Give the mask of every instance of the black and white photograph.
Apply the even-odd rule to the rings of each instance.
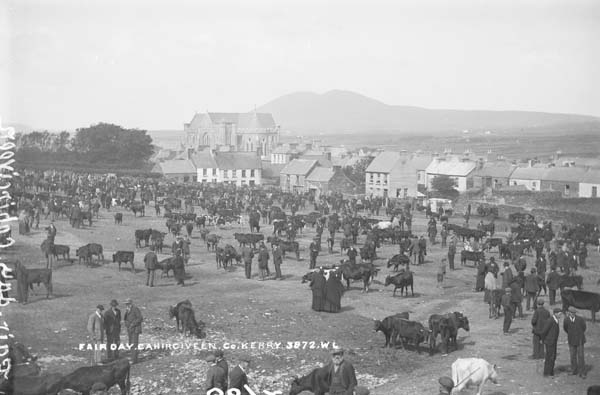
[[[600,1],[589,0],[0,0],[0,395],[426,395],[600,395]]]

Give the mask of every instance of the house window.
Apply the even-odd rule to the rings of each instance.
[[[250,186],[255,186],[255,181],[254,180],[250,180],[249,183]]]
[[[403,198],[404,196],[405,200],[408,196],[408,188],[404,188]]]
[[[217,169],[212,169],[212,174],[213,176],[217,176]]]
[[[255,171],[253,168],[250,172],[250,177],[255,177]]]
[[[246,176],[246,170],[242,170],[242,177],[245,178]]]
[[[570,191],[570,185],[566,184],[568,185],[565,185],[565,195],[569,195]]]
[[[513,181],[513,186],[516,186],[517,184],[517,182],[515,181]]]
[[[594,198],[598,197],[597,190],[597,186],[592,186],[591,193],[591,197]]]

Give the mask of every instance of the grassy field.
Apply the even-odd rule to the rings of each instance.
[[[502,336],[502,319],[488,319],[488,306],[483,303],[483,294],[474,292],[475,268],[457,266],[457,270],[448,273],[443,289],[436,288],[437,264],[445,254],[439,243],[429,248],[426,264],[412,267],[415,278],[415,297],[392,297],[392,288],[382,286],[386,276],[391,270],[385,267],[386,259],[398,252],[398,245],[383,244],[376,262],[382,269],[367,295],[361,292],[359,283],[354,283],[342,299],[342,310],[339,314],[318,313],[311,310],[311,291],[300,279],[308,267],[308,246],[315,232],[307,228],[300,237],[301,261],[288,257],[282,266],[285,281],[258,281],[255,261],[252,280],[245,279],[242,266],[236,266],[230,271],[216,268],[214,253],[208,252],[196,230],[193,235],[186,287],[176,286],[172,278],[158,278],[155,288],[146,287],[142,259],[148,248],[134,249],[134,230],[145,228],[165,230],[165,219],[152,216],[134,218],[130,212],[124,212],[123,226],[113,226],[113,214],[118,210],[100,211],[101,219],[90,228],[72,229],[66,220],[58,221],[56,243],[70,245],[72,259],[76,248],[89,242],[100,242],[104,247],[105,263],[94,268],[59,260],[53,271],[54,297],[46,301],[43,285],[25,306],[13,303],[3,311],[4,317],[16,339],[30,346],[48,372],[66,373],[86,364],[91,352],[79,350],[79,344],[88,341],[86,330],[87,319],[99,302],[108,307],[110,299],[117,299],[124,311],[123,300],[131,297],[144,316],[143,332],[140,339],[142,343],[195,342],[201,349],[203,341],[180,336],[168,316],[168,307],[187,298],[193,303],[197,317],[206,323],[208,336],[204,341],[221,347],[226,343],[238,345],[248,342],[282,342],[282,348],[247,349],[253,357],[249,378],[254,388],[288,391],[291,377],[307,373],[328,360],[328,347],[320,342],[334,342],[348,350],[347,357],[355,366],[360,384],[368,386],[374,395],[415,394],[436,393],[438,377],[451,374],[451,363],[459,357],[480,357],[499,365],[499,385],[486,384],[484,394],[583,394],[588,385],[600,383],[600,325],[591,323],[588,310],[581,313],[588,320],[586,361],[589,366],[588,378],[584,380],[568,375],[569,357],[565,336],[561,329],[555,379],[542,378],[543,362],[527,359],[532,354],[530,312],[526,312],[526,319],[513,321],[510,336]],[[459,331],[459,349],[445,356],[438,352],[431,357],[424,351],[383,349],[384,336],[373,331],[373,320],[402,311],[410,311],[411,319],[426,323],[430,314],[462,311],[469,317],[471,332]],[[144,351],[140,362],[132,367],[133,394],[199,394],[205,379],[207,349]],[[40,229],[27,236],[17,236],[17,245],[3,254],[4,261],[19,259],[29,267],[45,266],[39,246],[45,236],[43,229],[49,221],[42,221]],[[589,269],[582,271],[585,290],[600,291],[595,284],[600,275],[600,256],[590,248]],[[136,274],[126,267],[119,273],[110,256],[116,250],[135,250]],[[341,259],[338,243],[333,255],[323,252],[318,259],[318,265],[331,265]],[[222,245],[229,243],[237,247],[232,235],[239,227],[210,230],[223,236]],[[287,342],[314,341],[319,346],[314,348],[286,349]],[[417,212],[413,227],[419,233],[425,233],[426,219]],[[226,350],[226,359],[236,361],[239,350]],[[273,229],[266,224],[262,230],[267,236]],[[124,328],[120,340],[127,341]],[[529,266],[534,262],[533,257],[528,257]],[[119,393],[115,386],[110,394]]]

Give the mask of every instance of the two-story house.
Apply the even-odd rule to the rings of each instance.
[[[283,168],[280,173],[280,186],[282,191],[291,192],[303,192],[307,191],[306,178],[311,171],[317,166],[317,160],[298,159],[294,159]]]

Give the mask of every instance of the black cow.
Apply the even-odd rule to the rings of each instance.
[[[128,359],[123,358],[109,364],[89,367],[81,367],[64,377],[62,382],[61,389],[69,389],[80,392],[84,395],[89,395],[93,384],[98,383],[103,383],[108,390],[117,383],[119,385],[122,395],[126,395],[129,391],[131,386],[130,379],[130,364]]]
[[[145,206],[143,203],[139,202],[133,202],[130,207],[130,208],[134,214],[134,217],[138,215],[136,214],[139,212],[141,216],[145,216]]]
[[[500,252],[500,247],[503,243],[503,239],[501,238],[488,238],[483,245],[483,250],[491,251],[490,250],[495,247],[499,247],[498,248]]]
[[[207,248],[209,251],[211,248],[216,251],[216,248],[221,238],[221,236],[214,234],[209,234],[206,236],[206,240]]]
[[[407,265],[410,263],[410,259],[407,255],[401,254],[396,254],[398,255],[394,255],[391,259],[389,259],[387,264],[387,268],[390,268],[393,264],[394,268],[394,271],[398,272],[398,267],[401,265]]]
[[[287,252],[291,252],[295,253],[296,259],[300,261],[299,244],[300,243],[293,241],[288,241],[283,240],[279,241],[279,243],[283,256],[284,259],[285,257],[285,253]]]
[[[177,323],[177,330],[182,331],[185,336],[186,333],[192,334],[198,338],[206,338],[206,333],[204,332],[205,324],[201,321],[196,321],[191,302],[188,300],[180,302],[176,305],[169,308],[170,319],[175,318]],[[181,323],[181,329],[179,328]]]
[[[385,317],[382,321],[376,320],[374,322],[374,331],[376,332],[380,331],[385,335],[386,341],[384,347],[388,347],[392,345],[390,345],[390,339],[392,335],[393,329],[393,323],[394,319],[398,319],[400,318],[408,320],[409,318],[409,312],[403,312],[391,316]]]
[[[580,275],[575,275],[571,276],[567,275],[561,275],[560,278],[559,283],[559,287],[561,290],[566,287],[573,287],[577,286],[578,290],[582,290],[583,288],[583,277]]]
[[[316,395],[325,395],[329,390],[329,370],[327,366],[313,369],[309,374],[302,377],[294,379],[291,384],[289,395],[297,395],[304,391],[312,392]]]
[[[461,253],[461,265],[465,265],[468,260],[472,261],[476,263],[482,260],[485,260],[485,254],[481,251],[470,251],[462,250]]]
[[[590,310],[592,317],[592,322],[595,322],[595,316],[596,312],[600,311],[600,294],[586,291],[573,290],[569,289],[565,289],[561,291],[562,307],[565,312],[569,306],[584,310]]]
[[[187,308],[192,308],[192,304],[189,300],[185,300],[175,304],[177,305],[170,306],[169,311],[169,315],[171,319],[175,318],[177,326],[177,331],[181,332],[183,329],[183,325],[180,330],[180,326],[181,318],[179,313],[184,307]]]
[[[153,233],[153,229],[147,229],[139,230],[135,230],[135,232],[136,248],[142,248],[141,243],[142,240],[144,240],[146,248],[149,244],[149,240]]]
[[[113,262],[114,262],[118,263],[119,267],[119,272],[121,269],[121,264],[130,262],[132,267],[132,271],[135,275],[134,258],[134,252],[132,251],[117,251],[113,256]]]
[[[115,225],[120,224],[118,225],[122,224],[123,217],[122,213],[115,213],[114,215]]]
[[[90,243],[83,246],[76,250],[76,256],[79,257],[79,263],[81,263],[82,258],[87,265],[91,264],[92,258],[94,254],[98,257],[98,261],[104,260],[103,252],[103,248],[100,244],[94,243]]]
[[[398,287],[401,289],[401,297],[403,294],[406,288],[406,297],[408,292],[408,286],[412,287],[411,288],[411,293],[414,297],[413,282],[413,273],[409,271],[408,272],[402,269],[399,273],[393,276],[386,276],[385,286],[392,284],[394,285],[393,297],[395,297],[395,293]]]
[[[56,260],[58,260],[58,256],[63,256],[61,257],[65,260],[70,260],[70,247],[65,245],[54,244],[53,247],[53,254]]]
[[[428,323],[429,323],[429,329],[432,331],[430,340],[431,350],[433,352],[435,348],[435,342],[438,334],[441,334],[445,352],[447,353],[449,349],[449,344],[453,343],[456,350],[456,340],[458,329],[462,328],[467,331],[470,330],[468,318],[459,312],[454,312],[443,315],[435,314],[430,316]]]
[[[347,282],[347,289],[351,288],[350,287],[350,280],[363,280],[363,292],[368,292],[371,279],[377,275],[378,269],[372,264],[358,264],[344,263],[338,269],[342,276]]]
[[[168,279],[169,275],[168,276],[169,271],[174,271],[174,269],[175,257],[171,257],[160,261],[157,263],[157,267],[161,269],[162,270],[161,277],[162,278],[165,274],[166,273]]]
[[[395,347],[397,339],[399,336],[403,350],[405,347],[405,343],[408,339],[414,344],[418,352],[420,353],[419,345],[423,342],[427,342],[429,340],[430,332],[421,323],[402,319],[393,319],[392,345]]]
[[[261,241],[264,240],[264,235],[260,234],[252,233],[248,234],[236,233],[234,235],[235,240],[238,241],[238,242],[240,246],[253,244],[252,245],[255,250],[256,248],[256,244]]]
[[[23,284],[25,287],[21,296],[22,296],[23,300],[18,300],[24,304],[28,303],[28,295],[29,289],[33,290],[33,283],[38,285],[42,282],[45,286],[47,291],[46,299],[52,295],[53,290],[52,285],[52,269],[29,269],[27,268],[17,260],[15,266],[16,278],[19,284]]]
[[[63,375],[56,373],[39,376],[18,376],[12,377],[8,380],[4,379],[0,382],[0,393],[6,394],[23,395],[56,395],[61,391],[63,379]]]

